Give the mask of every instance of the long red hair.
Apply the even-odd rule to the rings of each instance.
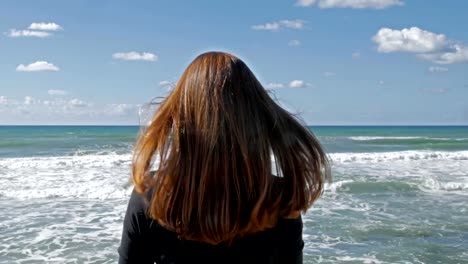
[[[326,153],[312,133],[293,116],[274,102],[244,62],[232,55],[220,52],[209,52],[198,56],[187,68],[172,91],[163,101],[146,130],[141,134],[134,151],[132,169],[136,190],[142,193],[152,190],[152,198],[149,202],[149,215],[165,227],[178,233],[180,238],[216,244],[232,241],[237,238],[273,227],[279,217],[289,218],[298,216],[300,212],[305,212],[322,193],[325,181],[331,177]],[[275,158],[276,170],[272,169],[271,158]],[[155,173],[149,171],[155,166]]]

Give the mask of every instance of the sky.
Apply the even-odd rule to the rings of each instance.
[[[0,8],[0,125],[138,125],[140,108],[154,98],[165,96],[190,62],[201,53],[214,50],[230,52],[245,61],[263,85],[281,105],[310,125],[468,125],[468,0],[437,1],[419,0],[280,0],[193,1],[43,0],[1,0]]]

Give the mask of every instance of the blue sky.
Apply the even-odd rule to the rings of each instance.
[[[327,0],[255,1],[247,0],[225,1],[142,1],[88,0],[76,1],[52,0],[42,1],[5,0],[0,2],[0,124],[138,124],[138,107],[158,96],[168,94],[168,83],[174,83],[191,60],[203,51],[216,50],[231,52],[245,61],[265,86],[270,89],[285,107],[300,114],[307,123],[313,125],[395,125],[468,124],[468,2],[463,0],[438,1],[416,0]]]

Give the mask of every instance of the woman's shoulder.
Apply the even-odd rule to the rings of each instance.
[[[131,194],[129,202],[129,208],[130,208],[135,212],[146,212],[149,206],[150,200],[151,202],[153,192],[152,188],[147,189],[147,191],[143,193],[138,192],[134,186]],[[153,178],[156,172],[157,171],[149,171]]]
[[[134,188],[133,188],[128,205],[128,209],[126,209],[132,213],[132,214],[137,215],[135,214],[142,215],[146,215],[148,210],[150,200],[151,200],[152,193],[149,191],[145,193],[140,193]]]

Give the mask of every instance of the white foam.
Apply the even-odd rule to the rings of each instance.
[[[123,164],[130,164],[131,160],[131,154],[109,154],[105,155],[91,154],[90,155],[74,156],[41,157],[10,158],[0,159],[0,168],[17,169],[28,168],[32,168],[40,170],[45,169],[64,168],[81,168],[85,169],[94,168],[100,168],[104,169],[109,168]]]
[[[0,256],[20,259],[25,262],[70,263],[115,263],[116,251],[121,234],[122,221],[131,187],[124,187],[130,176],[131,154],[110,154],[104,155],[87,155],[60,157],[0,158],[0,195],[8,206],[3,211],[4,218],[0,222],[0,241],[5,241],[0,247]],[[385,256],[378,255],[379,259],[373,254],[364,254],[347,252],[342,248],[364,248],[365,244],[355,240],[346,231],[353,227],[353,222],[372,227],[381,221],[401,221],[401,210],[391,210],[394,202],[398,205],[405,200],[397,195],[391,198],[375,196],[375,199],[362,198],[354,193],[339,191],[347,186],[369,181],[386,182],[400,181],[418,186],[423,192],[436,195],[451,193],[468,195],[468,151],[448,152],[405,151],[401,152],[367,153],[339,153],[331,154],[335,166],[333,171],[338,172],[337,181],[325,186],[326,192],[317,202],[304,218],[305,255],[317,256],[325,253],[327,263],[388,263],[383,260]],[[462,205],[455,208],[463,214],[465,209]],[[61,199],[37,199],[56,197]],[[26,199],[20,201],[11,198]],[[418,215],[418,220],[425,215]],[[83,255],[82,251],[91,253]]]
[[[384,263],[376,258],[375,256],[359,257],[344,256],[342,257],[337,257],[337,260],[341,262],[355,262],[357,261],[361,263],[368,264],[380,264]]]
[[[128,185],[131,174],[131,153],[126,154],[89,155],[54,157],[41,157],[7,158],[0,159],[0,196],[23,199],[62,197],[72,197],[88,199],[127,199],[132,187]],[[336,153],[330,154],[334,167],[334,171],[341,174],[368,175],[367,178],[379,181],[386,181],[398,178],[405,177],[404,181],[413,184],[418,184],[430,176],[438,182],[425,181],[421,187],[423,191],[447,191],[468,193],[468,176],[465,180],[468,157],[468,151],[447,152],[439,151],[401,151],[399,152],[365,153]],[[335,192],[345,185],[360,179],[345,179],[325,185],[325,190]],[[432,173],[445,175],[443,179],[432,177]]]
[[[468,190],[468,182],[442,182],[436,179],[430,178],[428,178],[423,180],[422,185],[420,186],[423,190],[440,191],[457,191]]]
[[[7,227],[0,232],[0,241],[4,242],[0,246],[0,263],[116,263],[116,251],[121,235],[123,217],[127,203],[121,200],[105,201],[67,199],[69,200],[52,201],[36,200],[24,202],[7,203],[6,209],[1,213],[10,216],[2,219],[2,223]]]
[[[339,189],[343,187],[342,186],[348,183],[352,183],[354,181],[350,180],[343,180],[339,181],[330,183],[326,183],[325,186],[325,190],[328,191],[335,192]]]
[[[453,152],[439,151],[406,151],[384,152],[351,153],[335,153],[329,154],[333,162],[344,163],[373,163],[393,161],[403,161],[426,160],[468,160],[468,151],[457,151]]]
[[[111,199],[126,198],[131,190],[128,186],[131,168],[131,154],[126,154],[120,155],[113,154],[109,155],[95,155],[52,157],[5,158],[0,160],[0,196],[23,199],[59,197],[72,197],[90,199]]]

